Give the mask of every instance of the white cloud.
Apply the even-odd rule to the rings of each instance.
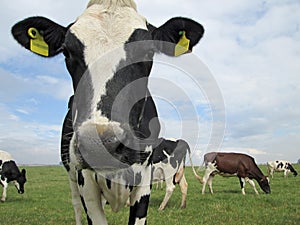
[[[22,164],[41,163],[41,164],[58,163],[59,161],[59,144],[61,125],[49,125],[37,123],[31,123],[23,121],[15,115],[9,113],[7,109],[3,106],[0,106],[0,117],[2,118],[0,121],[0,149],[6,151],[10,152],[17,161]]]

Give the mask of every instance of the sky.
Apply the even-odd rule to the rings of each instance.
[[[203,25],[205,29],[205,36],[194,49],[192,54],[170,59],[161,55],[156,56],[150,80],[150,89],[157,105],[162,126],[162,137],[182,138],[188,141],[192,150],[194,164],[200,164],[204,153],[209,151],[242,152],[253,156],[258,163],[265,163],[270,160],[284,159],[295,163],[300,157],[300,103],[299,99],[300,87],[300,2],[296,0],[271,0],[267,1],[255,0],[193,0],[181,1],[177,0],[151,1],[136,0],[139,13],[155,26],[159,26],[172,17],[181,16],[192,18]],[[60,160],[60,139],[62,122],[67,110],[67,101],[72,92],[71,80],[64,64],[63,55],[48,59],[34,55],[18,45],[11,35],[10,30],[15,23],[30,16],[45,16],[64,26],[70,25],[84,10],[88,1],[74,0],[19,0],[17,1],[1,1],[0,6],[1,23],[0,30],[0,149],[10,152],[19,164],[58,164]]]

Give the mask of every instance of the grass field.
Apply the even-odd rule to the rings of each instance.
[[[242,196],[240,188],[238,178],[225,178],[218,176],[215,177],[213,184],[215,195],[208,194],[208,187],[205,195],[201,194],[201,186],[193,176],[191,168],[186,168],[186,175],[189,185],[187,201],[187,208],[183,210],[179,209],[180,205],[181,194],[178,187],[176,189],[168,204],[167,208],[162,212],[157,211],[165,193],[165,190],[153,190],[148,215],[148,225],[195,225],[206,224],[210,225],[219,224],[247,225],[254,224],[283,225],[293,224],[297,225],[300,224],[300,177],[294,177],[290,174],[288,178],[284,179],[282,173],[276,173],[273,179],[271,179],[271,189],[272,193],[269,195],[263,194],[257,184],[257,188],[261,194],[257,196],[250,185],[246,183],[246,196]],[[0,204],[0,225],[74,225],[74,219],[67,174],[63,167],[59,166],[55,167],[26,167],[28,183],[26,183],[24,195],[19,195],[16,190],[12,185],[8,189],[8,193],[7,202]],[[124,208],[120,213],[113,213],[107,205],[106,210],[107,217],[110,225],[123,225],[127,224],[128,212],[128,208]],[[295,164],[295,169],[299,172],[300,166]],[[266,170],[265,166],[261,166],[262,170],[266,175]],[[87,224],[84,218],[83,219],[83,224]]]

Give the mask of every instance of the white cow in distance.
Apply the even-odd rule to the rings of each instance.
[[[284,177],[287,177],[289,172],[292,172],[294,176],[297,176],[298,174],[289,161],[279,160],[275,160],[277,161],[271,161],[267,162],[268,174],[269,177],[271,175],[272,179],[273,177],[274,172],[284,172]]]

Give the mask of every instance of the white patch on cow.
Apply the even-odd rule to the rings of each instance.
[[[20,186],[18,182],[17,181],[13,181],[13,183],[19,192],[20,189]]]
[[[139,219],[137,218],[135,222],[135,225],[142,225],[146,224],[146,218]]]
[[[102,198],[103,198],[108,201],[113,212],[117,212],[124,207],[129,197],[130,191],[129,189],[125,187],[125,183],[126,183],[123,178],[121,172],[116,174],[115,175],[110,181],[111,181],[111,186],[109,189],[107,186],[107,181],[104,173],[94,172],[97,177],[97,188],[100,188],[102,194]]]
[[[116,6],[121,6],[125,7],[125,6],[134,8],[136,10],[137,7],[136,6],[135,2],[132,0],[90,0],[87,6],[87,8],[95,4],[99,4],[107,6],[108,8]]]
[[[92,111],[96,111],[97,105],[102,95],[106,94],[106,84],[113,76],[120,61],[126,58],[126,54],[123,47],[125,43],[136,29],[140,28],[143,29],[147,29],[145,18],[138,14],[134,8],[126,7],[120,7],[116,6],[112,9],[107,6],[95,4],[85,10],[85,12],[79,17],[74,25],[70,29],[73,34],[82,42],[85,47],[84,52],[84,60],[88,67],[91,76],[94,95],[92,102]]]
[[[91,117],[91,119],[84,122],[80,127],[78,131],[79,131],[79,133],[85,135],[83,134],[87,133],[92,130],[97,131],[97,133],[101,135],[103,132],[112,131],[110,132],[116,136],[114,137],[118,137],[121,139],[124,132],[124,130],[120,127],[120,123],[118,122],[112,122],[107,119],[109,118],[104,117],[99,115],[99,113],[94,112]]]
[[[178,140],[174,138],[167,138],[165,139],[171,141],[175,142]]]

